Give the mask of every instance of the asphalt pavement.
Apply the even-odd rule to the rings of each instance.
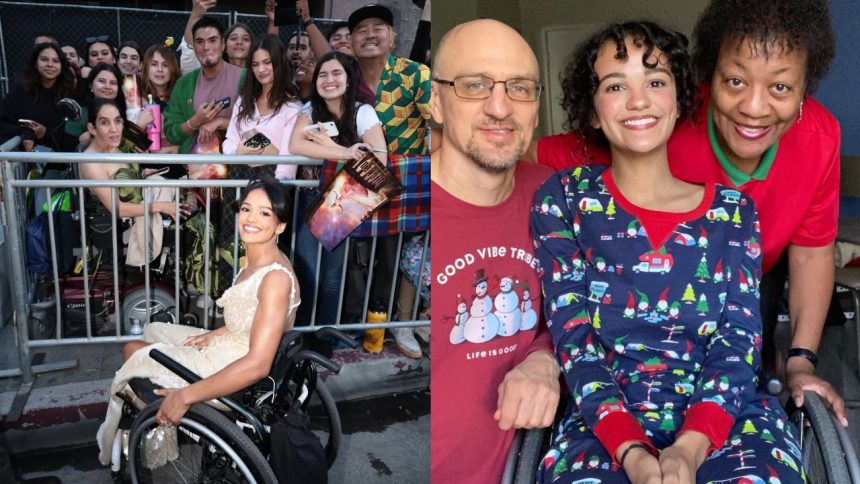
[[[429,430],[430,395],[425,390],[337,404],[343,423],[343,440],[338,458],[329,473],[329,484],[388,483],[429,483]],[[13,467],[20,477],[33,478],[51,475],[57,477],[64,483],[112,484],[109,469],[99,465],[95,457],[98,451],[97,446],[91,444],[40,452],[34,451],[13,456]]]
[[[32,365],[47,365],[71,362],[71,368],[37,374],[33,382],[25,383],[20,377],[0,378],[0,445],[9,450],[26,476],[59,475],[64,482],[110,482],[110,473],[96,461],[95,433],[105,414],[111,380],[122,361],[122,343],[97,343],[31,348]],[[429,358],[411,359],[400,354],[391,341],[387,341],[382,353],[372,354],[360,349],[337,349],[332,359],[343,367],[337,376],[322,370],[321,376],[337,402],[344,421],[344,434],[341,453],[330,474],[330,482],[358,483],[369,482],[429,482],[429,385],[430,363]],[[0,331],[0,369],[18,368],[14,330],[8,326]]]

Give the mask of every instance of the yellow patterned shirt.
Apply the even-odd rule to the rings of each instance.
[[[430,69],[425,65],[406,58],[398,57],[389,54],[377,89],[375,109],[382,123],[389,152],[404,155],[424,155],[429,153],[426,141],[428,122],[431,117],[430,106],[431,76]]]

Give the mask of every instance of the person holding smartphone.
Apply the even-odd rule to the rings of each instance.
[[[177,81],[171,94],[167,109],[164,113],[164,131],[169,142],[180,145],[179,153],[184,154],[190,153],[195,139],[201,142],[207,142],[220,131],[226,130],[230,119],[229,111],[223,108],[229,104],[214,102],[226,97],[234,101],[242,87],[246,73],[244,69],[225,62],[222,57],[225,47],[223,25],[213,17],[203,16],[192,25],[194,49],[201,67],[184,75]]]
[[[351,65],[351,57],[337,51],[331,51],[321,57],[313,74],[311,99],[304,107],[290,138],[289,150],[294,154],[325,160],[324,166],[336,163],[338,170],[346,160],[364,156],[362,149],[373,150],[382,163],[387,163],[386,145],[381,123],[373,107],[358,101],[358,87],[360,80]],[[331,252],[323,251],[320,263],[320,285],[318,294],[314,289],[316,256],[318,249],[317,242],[305,223],[301,223],[297,229],[295,262],[300,285],[308,301],[318,300],[316,317],[318,324],[333,324],[339,320],[336,311],[340,285],[340,279],[346,244],[342,243]],[[302,214],[313,202],[320,191],[316,188],[300,188],[298,192],[298,209]],[[320,178],[320,166],[308,165],[300,168],[299,178],[320,180],[320,186],[326,186],[330,180]],[[305,304],[299,310],[296,324],[305,325],[310,323],[312,304]],[[319,127],[332,122],[338,132],[331,138],[325,127]]]
[[[22,148],[26,151],[33,151],[38,144],[56,151],[71,151],[77,142],[74,138],[65,134],[62,128],[64,117],[57,105],[61,98],[74,96],[74,77],[70,66],[59,45],[52,43],[42,43],[35,46],[24,74],[24,82],[16,85],[4,99],[0,113],[0,142],[19,135],[22,140]]]
[[[177,219],[189,215],[188,207],[184,204],[180,204],[178,213],[174,202],[177,192],[177,188],[159,187],[127,191],[115,190],[102,186],[90,188],[90,192],[95,196],[106,210],[112,210],[112,204],[116,207],[114,214],[117,218],[133,218],[125,261],[127,265],[141,266],[155,258],[161,251],[163,232],[162,215]],[[92,140],[85,151],[87,153],[119,153],[125,119],[120,104],[114,99],[100,99],[94,100],[88,113],[87,128]],[[124,163],[81,163],[79,167],[81,179],[90,180],[131,179],[140,177],[151,178],[160,178],[153,169],[139,170],[137,166]],[[147,210],[150,215],[149,225],[151,250],[147,255],[144,217]],[[116,198],[112,203],[112,196]]]
[[[250,51],[246,66],[251,72],[233,109],[222,150],[226,154],[245,154],[290,155],[289,142],[292,131],[301,110],[294,87],[291,82],[291,67],[285,60],[283,43],[276,37],[268,35],[255,42]],[[293,165],[279,165],[276,174],[278,179],[295,179],[297,167]],[[236,171],[244,171],[248,168],[260,165],[230,165],[230,178],[243,178]]]
[[[246,80],[233,108],[222,150],[224,154],[273,155],[290,155],[289,138],[301,109],[295,90],[291,82],[291,70],[285,55],[285,49],[281,41],[275,36],[267,35],[255,42],[246,61],[246,69],[252,73]],[[251,179],[271,176],[280,179],[295,179],[297,165],[265,165],[244,163],[228,165],[228,179]],[[232,252],[232,243],[236,229],[233,217],[223,217],[219,229],[220,235],[219,244]],[[233,265],[229,260],[220,259],[216,265],[223,281],[230,281],[233,277]],[[226,189],[223,193],[224,206],[228,206],[235,198],[235,191]],[[293,207],[289,202],[288,209]]]

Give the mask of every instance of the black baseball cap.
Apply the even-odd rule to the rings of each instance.
[[[348,18],[348,27],[351,33],[359,23],[364,20],[370,18],[378,18],[384,21],[389,25],[393,26],[393,15],[390,9],[382,5],[376,4],[369,4],[354,11]]]

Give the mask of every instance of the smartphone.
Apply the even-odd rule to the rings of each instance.
[[[222,98],[213,101],[213,104],[219,104],[221,105],[221,109],[224,109],[230,106],[231,100],[231,99],[229,96]]]
[[[304,128],[305,132],[320,132],[324,131],[329,137],[334,137],[338,136],[339,132],[336,125],[333,121],[325,122],[308,125]]]
[[[250,138],[244,142],[244,146],[251,148],[264,148],[272,143],[271,142],[270,139],[262,133],[258,132]]]
[[[25,119],[18,119],[19,126],[20,125],[24,127],[30,127],[34,122],[33,120]]]
[[[163,167],[159,169],[148,174],[147,177],[158,176],[164,175],[165,174],[169,172],[170,168],[168,165],[167,167]]]

